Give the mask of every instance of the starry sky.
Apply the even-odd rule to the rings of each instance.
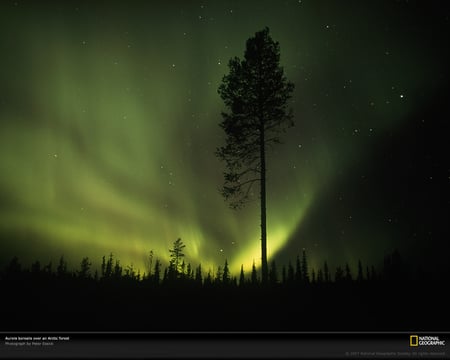
[[[70,265],[77,266],[84,255],[99,263],[102,255],[112,252],[124,263],[143,268],[145,254],[151,250],[164,262],[168,261],[168,249],[179,236],[186,245],[186,260],[213,270],[227,259],[233,271],[260,261],[260,235],[258,198],[241,211],[231,210],[219,193],[223,180],[223,164],[213,155],[216,148],[224,143],[225,136],[218,126],[224,106],[217,92],[231,56],[243,56],[246,40],[267,25],[281,49],[281,63],[288,79],[296,85],[292,100],[295,126],[283,135],[283,142],[268,155],[268,257],[284,264],[306,248],[311,266],[318,267],[325,259],[332,266],[349,262],[354,268],[358,260],[377,265],[387,253],[397,248],[409,260],[443,265],[448,231],[450,171],[448,141],[442,130],[449,117],[449,8],[444,2],[268,0],[138,1],[35,1],[7,0],[0,2],[0,262],[5,262],[16,254],[26,264],[37,259],[47,262],[64,254]]]

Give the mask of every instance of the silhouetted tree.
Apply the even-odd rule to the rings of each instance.
[[[133,264],[127,265],[123,271],[123,269],[118,263],[116,259],[116,264],[115,269],[119,270],[118,271],[117,275],[115,270],[114,272],[115,279],[118,274],[122,275],[122,270],[124,273],[124,277],[127,278],[133,278],[135,274]],[[117,277],[117,279],[120,279],[121,275],[120,277]],[[120,266],[117,266],[118,265]]]
[[[173,244],[173,248],[169,249],[170,257],[170,270],[172,270],[176,276],[180,273],[182,273],[182,269],[181,267],[184,256],[183,249],[187,246],[182,243],[181,237],[180,239],[179,237]]]
[[[323,271],[322,269],[319,269],[317,273],[317,283],[323,283],[324,280]]]
[[[229,285],[230,281],[230,274],[228,266],[227,260],[225,260],[224,268],[223,270],[222,281],[225,285]]]
[[[307,258],[305,249],[303,249],[302,260],[302,278],[305,283],[309,283],[309,274],[308,269]]]
[[[216,284],[221,283],[222,279],[222,269],[220,265],[219,265],[217,269],[216,275],[215,278],[215,282]]]
[[[314,269],[312,269],[311,274],[311,282],[314,283],[316,282],[316,275]]]
[[[150,279],[152,272],[153,262],[154,254],[153,250],[150,250],[146,257],[145,258],[145,266],[147,275]]]
[[[104,255],[102,258],[101,271],[101,275],[103,279],[106,275],[106,260]]]
[[[325,260],[324,265],[324,281],[327,282],[331,281],[331,278],[327,262]]]
[[[44,272],[48,274],[52,274],[52,261],[48,261],[50,262],[44,267]]]
[[[109,257],[106,263],[105,272],[104,277],[107,278],[111,278],[111,277],[113,273],[113,263],[114,257],[112,253],[110,253]]]
[[[245,284],[245,278],[243,266],[241,263],[240,277],[239,280],[239,286],[244,286]]]
[[[288,263],[287,279],[287,283],[292,284],[294,282],[295,278],[295,273],[294,268],[290,260]]]
[[[210,287],[212,284],[212,279],[211,270],[209,270],[205,279],[204,284],[205,287]]]
[[[255,261],[254,260],[252,265],[251,280],[251,284],[253,285],[257,285],[258,281],[256,268],[255,263]]]
[[[269,273],[269,283],[272,284],[276,284],[278,281],[278,277],[277,273],[276,264],[274,260],[271,263]]]
[[[159,259],[156,259],[155,262],[153,274],[153,282],[157,285],[158,285],[160,281],[161,267],[161,263]]]
[[[186,267],[186,277],[188,280],[192,280],[193,278],[193,274],[192,270],[191,265],[189,262]]]
[[[197,284],[202,285],[203,280],[202,279],[202,270],[201,265],[200,263],[196,269],[195,276],[195,280]]]
[[[287,283],[287,276],[286,267],[287,266],[283,265],[282,270],[282,283],[285,284]]]
[[[64,258],[64,256],[61,256],[59,262],[57,269],[57,273],[58,277],[62,277],[67,275],[67,263]]]
[[[183,260],[181,264],[179,274],[181,278],[185,278],[187,274],[185,261]]]
[[[22,270],[22,267],[17,256],[14,256],[6,267],[5,270],[5,276],[9,278],[15,278],[19,276]]]
[[[247,201],[255,183],[260,184],[261,232],[261,260],[262,282],[266,283],[268,279],[266,219],[266,151],[268,146],[280,142],[278,135],[281,131],[292,125],[292,111],[287,111],[287,103],[295,86],[285,78],[283,69],[279,64],[280,56],[279,43],[272,40],[267,27],[247,40],[245,53],[242,61],[236,57],[229,61],[229,74],[224,77],[218,91],[225,104],[231,111],[222,113],[223,120],[220,125],[227,135],[226,145],[217,149],[216,155],[225,162],[227,170],[224,174],[225,181],[221,194],[229,201],[232,208],[238,208],[244,205]]]
[[[343,269],[339,266],[336,268],[335,277],[335,282],[338,283],[343,281],[344,279],[344,273]]]
[[[115,279],[119,279],[122,277],[122,273],[123,269],[120,265],[120,261],[117,259],[116,258],[115,263],[113,275]],[[130,269],[128,266],[127,271],[127,275],[131,274],[130,273]],[[131,270],[133,270],[132,265],[131,266]]]
[[[91,262],[90,262],[88,257],[84,257],[81,262],[80,265],[80,271],[78,272],[78,276],[83,279],[88,278],[91,276],[90,272]]]
[[[349,282],[352,281],[352,277],[350,268],[348,263],[346,263],[345,270],[345,280]]]

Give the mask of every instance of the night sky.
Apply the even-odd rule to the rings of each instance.
[[[267,25],[274,40],[280,42],[281,62],[287,78],[295,84],[292,102],[295,126],[283,136],[283,141],[268,156],[268,251],[270,259],[285,263],[306,248],[311,266],[321,265],[325,259],[332,266],[349,262],[354,268],[358,260],[377,265],[387,253],[398,248],[405,258],[430,264],[444,264],[448,238],[450,170],[448,136],[443,132],[449,120],[449,7],[445,2],[383,1],[63,1],[8,1],[0,2],[0,251],[1,263],[16,255],[26,264],[39,258],[43,264],[64,254],[71,266],[77,266],[84,255],[99,263],[102,256],[112,252],[124,263],[142,267],[145,254],[152,250],[164,263],[168,261],[168,249],[179,236],[186,245],[186,260],[194,265],[201,262],[204,270],[216,268],[227,259],[233,271],[260,262],[259,202],[257,198],[243,210],[231,210],[218,192],[223,182],[223,165],[213,154],[224,143],[225,135],[218,126],[224,106],[217,92],[231,56],[243,57],[246,40]]]

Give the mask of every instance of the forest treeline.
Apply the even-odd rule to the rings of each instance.
[[[146,284],[155,287],[173,286],[212,287],[239,287],[284,286],[288,287],[309,285],[357,283],[370,282],[389,282],[409,279],[410,275],[402,261],[398,249],[385,257],[381,268],[378,272],[373,265],[364,265],[359,260],[356,271],[352,271],[348,263],[331,269],[326,260],[320,268],[310,268],[306,251],[304,250],[295,259],[279,267],[274,260],[269,265],[268,283],[264,285],[254,262],[251,269],[244,269],[242,264],[239,274],[232,274],[227,260],[215,270],[204,271],[201,264],[195,267],[184,261],[184,245],[181,239],[177,239],[169,250],[170,260],[166,267],[150,250],[146,258],[146,272],[142,273],[131,265],[123,266],[118,258],[112,253],[102,257],[99,269],[95,269],[89,257],[82,258],[78,268],[70,271],[65,257],[61,256],[57,264],[50,262],[44,265],[37,259],[28,269],[22,266],[19,258],[15,256],[1,271],[0,278],[3,281],[23,279],[31,279],[36,280],[53,279],[77,281],[76,280],[106,283],[122,282]]]
[[[385,257],[382,265],[377,267],[359,262],[354,271],[347,263],[331,268],[326,261],[318,268],[310,267],[306,251],[302,251],[294,259],[281,266],[272,261],[269,265],[268,282],[262,282],[260,270],[254,265],[249,269],[242,268],[237,274],[230,272],[228,260],[213,270],[204,270],[201,264],[194,267],[184,257],[184,244],[179,238],[169,251],[169,263],[163,264],[152,251],[148,253],[144,273],[129,265],[124,266],[114,254],[104,255],[95,266],[88,257],[83,257],[76,268],[70,268],[63,255],[57,263],[34,261],[30,267],[24,267],[16,256],[0,271],[0,312],[3,327],[12,330],[45,330],[66,329],[105,331],[154,331],[275,331],[306,331],[404,330],[415,329],[418,323],[425,328],[442,329],[446,323],[435,317],[428,316],[428,312],[416,312],[419,307],[442,309],[449,302],[444,278],[437,278],[435,272],[410,271],[410,265],[403,260],[398,251],[394,251]]]

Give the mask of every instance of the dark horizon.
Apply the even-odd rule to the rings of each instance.
[[[287,332],[310,331],[319,332],[340,331],[388,331],[415,332],[420,329],[446,330],[445,313],[440,316],[430,316],[429,312],[415,310],[430,307],[443,310],[449,301],[445,285],[449,275],[442,273],[437,276],[426,269],[411,270],[398,253],[394,253],[384,259],[384,268],[379,272],[361,265],[355,275],[347,266],[336,269],[335,276],[325,268],[314,272],[308,267],[305,253],[298,261],[283,267],[282,276],[275,277],[271,264],[268,283],[263,283],[255,268],[246,278],[233,276],[226,265],[216,274],[201,275],[200,269],[182,265],[178,271],[174,262],[165,268],[155,263],[154,272],[145,277],[110,257],[104,259],[100,273],[93,273],[86,257],[77,271],[69,271],[64,260],[50,266],[35,263],[30,269],[22,268],[16,257],[0,274],[0,286],[2,290],[2,330],[17,331],[97,332],[101,333],[139,331],[175,332],[184,331],[194,333],[199,331],[254,332]],[[8,309],[25,309],[30,306],[31,295],[33,308],[40,311],[20,311],[12,313]],[[432,296],[425,289],[432,289]]]

